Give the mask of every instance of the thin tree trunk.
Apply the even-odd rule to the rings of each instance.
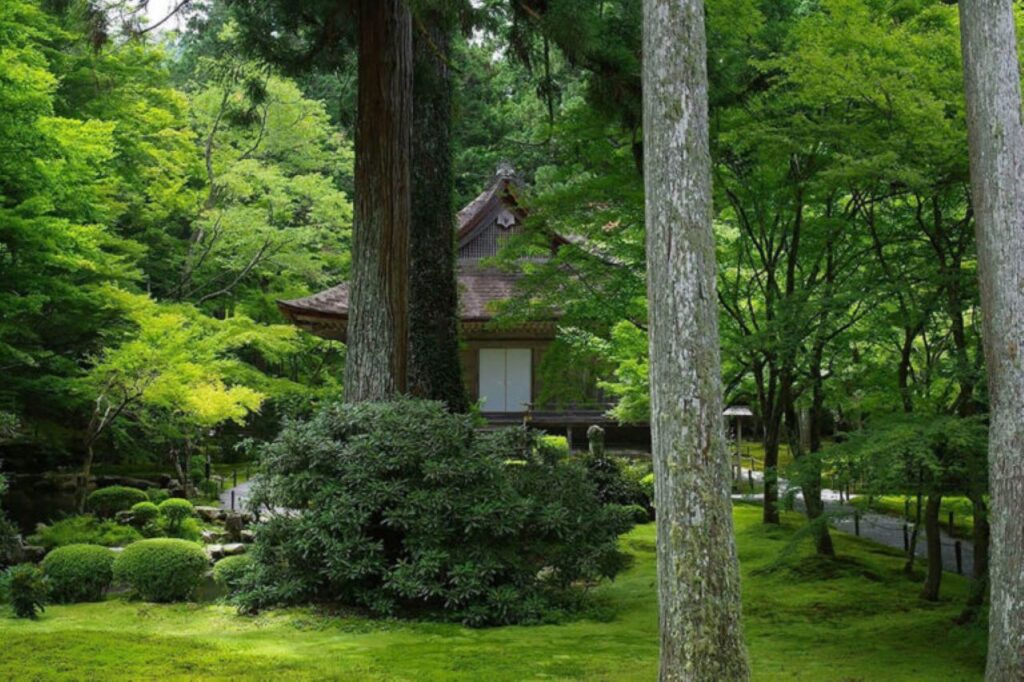
[[[963,49],[973,206],[975,211],[984,338],[990,405],[989,456],[989,486],[991,498],[990,616],[987,680],[1024,680],[1024,505],[1020,505],[1024,494],[1024,128],[1021,117],[1020,77],[1012,0],[970,0],[959,3]]]
[[[989,585],[989,536],[990,532],[987,509],[981,494],[975,491],[970,496],[973,508],[973,530],[972,534],[973,550],[974,575],[969,595],[964,608],[956,620],[960,625],[976,621],[988,597]]]
[[[706,50],[703,3],[698,0],[645,0],[643,25],[644,161],[650,325],[651,412],[658,533],[658,580],[661,638],[660,679],[665,680],[745,680],[750,675],[741,632],[739,575],[731,512],[729,462],[722,420],[722,392],[719,347],[708,133]]]
[[[410,331],[409,386],[411,394],[445,402],[451,411],[464,412],[469,408],[468,399],[462,379],[459,355],[457,292],[455,273],[453,188],[451,138],[452,83],[449,69],[452,24],[443,12],[425,7],[418,16],[413,37],[414,54],[412,164],[412,212],[410,246],[409,327]]]
[[[408,274],[410,218],[410,137],[412,118],[412,39],[410,11],[403,0],[358,0],[359,43],[358,98],[355,181],[356,191],[348,346],[345,375],[345,397],[349,402],[384,399],[407,390],[408,334]]]
[[[929,601],[938,601],[943,569],[942,564],[940,523],[939,519],[942,495],[930,494],[927,499],[924,518],[927,546],[927,563],[928,567],[926,579],[921,594],[922,598]]]

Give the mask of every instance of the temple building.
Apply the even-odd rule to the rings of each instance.
[[[522,230],[526,212],[516,201],[516,179],[510,167],[501,166],[487,189],[457,213],[456,238],[462,373],[470,399],[479,402],[483,416],[493,425],[527,422],[553,433],[565,433],[577,446],[582,445],[585,429],[593,423],[607,428],[611,441],[643,442],[649,438],[648,429],[618,427],[604,415],[608,407],[596,386],[591,386],[586,401],[568,405],[538,404],[543,388],[539,367],[557,332],[557,318],[539,319],[513,325],[495,323],[499,303],[514,297],[519,274],[482,265],[483,259],[495,256],[507,239]],[[278,306],[285,317],[300,327],[324,338],[345,341],[348,313],[348,283],[341,284],[304,298],[278,301]],[[565,241],[555,238],[551,249],[557,249]]]

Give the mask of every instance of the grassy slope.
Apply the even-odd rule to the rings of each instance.
[[[255,618],[238,617],[229,607],[204,605],[159,606],[113,600],[100,604],[51,607],[37,623],[0,616],[0,678],[146,679],[268,677],[332,679],[485,679],[489,681],[530,679],[649,680],[656,678],[658,636],[653,557],[654,527],[648,524],[633,531],[623,542],[637,555],[636,566],[614,583],[598,588],[599,598],[616,610],[611,622],[584,621],[557,626],[497,628],[476,631],[452,625],[371,621],[359,618],[327,618],[303,610],[281,611]],[[957,628],[949,624],[965,592],[965,580],[946,574],[941,604],[925,605],[916,598],[918,587],[899,574],[902,562],[896,554],[843,535],[837,538],[842,560],[836,569],[812,560],[811,571],[799,571],[793,562],[776,565],[779,549],[786,545],[800,521],[791,515],[782,529],[766,529],[759,525],[759,508],[740,505],[736,517],[743,576],[746,633],[756,680],[970,680],[982,677],[985,644],[980,628]]]

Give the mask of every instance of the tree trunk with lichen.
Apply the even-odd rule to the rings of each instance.
[[[425,7],[418,15],[413,38],[414,52],[412,166],[412,211],[410,244],[409,339],[409,391],[414,395],[444,402],[453,412],[465,412],[470,407],[461,374],[458,333],[457,286],[455,273],[454,222],[451,132],[452,82],[449,68],[452,22],[445,12]]]
[[[697,0],[644,0],[643,78],[645,147],[644,160],[650,329],[651,419],[658,532],[657,548],[661,646],[660,679],[665,680],[742,680],[750,677],[741,632],[739,575],[731,512],[729,463],[722,419],[722,389],[720,369],[708,132],[706,52],[703,3]]]
[[[404,0],[357,0],[359,44],[358,97],[355,176],[356,192],[347,358],[345,373],[345,399],[349,402],[384,399],[407,391],[408,335],[408,279],[410,216],[410,136],[412,120],[412,38],[410,10]]]
[[[1020,502],[1024,495],[1024,127],[1022,123],[1020,77],[1012,0],[971,0],[959,2],[967,109],[973,208],[975,212],[984,343],[990,406],[989,449],[989,474],[991,551],[989,565],[990,604],[987,679],[998,682],[1024,679],[1024,507]]]

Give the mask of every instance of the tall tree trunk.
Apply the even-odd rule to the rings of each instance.
[[[991,529],[989,646],[986,676],[988,680],[1021,680],[1024,676],[1024,506],[1019,502],[1024,496],[1024,128],[1021,117],[1020,77],[1012,0],[970,0],[959,3],[964,63],[973,205],[975,211],[984,338],[990,404],[989,475]]]
[[[729,462],[722,420],[722,391],[719,349],[708,127],[706,55],[703,4],[700,0],[645,0],[643,24],[644,161],[650,325],[651,416],[658,532],[657,544],[661,639],[661,680],[742,680],[750,677],[741,632],[739,574],[731,512]]]
[[[345,399],[351,402],[384,399],[407,390],[408,321],[408,273],[410,217],[410,135],[412,119],[412,40],[410,12],[404,0],[358,0],[359,50],[355,183],[356,191],[348,345],[345,375]]]
[[[930,601],[938,601],[943,569],[941,552],[940,513],[942,496],[937,494],[930,494],[927,499],[924,518],[927,546],[927,574],[921,595],[923,599]]]
[[[457,289],[455,272],[453,188],[451,138],[452,83],[449,68],[452,23],[442,11],[424,8],[417,17],[413,40],[414,52],[412,166],[412,211],[410,247],[409,336],[409,391],[415,395],[445,402],[451,411],[464,412],[468,410],[468,399],[462,379],[459,355]]]

